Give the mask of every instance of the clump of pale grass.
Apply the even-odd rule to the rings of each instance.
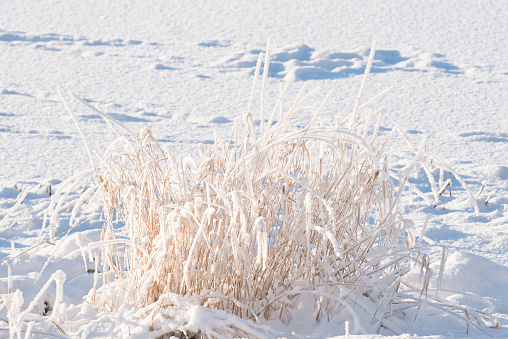
[[[427,256],[422,254],[412,235],[406,229],[399,207],[402,192],[408,185],[408,174],[417,166],[424,167],[436,199],[439,191],[427,163],[440,163],[424,150],[424,146],[416,147],[406,138],[408,146],[400,149],[413,151],[414,157],[405,171],[394,172],[389,168],[387,144],[393,133],[381,141],[377,133],[382,110],[373,111],[369,108],[373,100],[361,105],[361,98],[374,53],[373,48],[356,105],[347,119],[327,124],[320,118],[325,102],[315,109],[307,105],[313,96],[302,90],[286,111],[281,108],[285,89],[270,114],[265,115],[264,96],[269,58],[266,54],[261,95],[261,121],[259,127],[252,122],[252,105],[262,57],[258,61],[251,99],[241,127],[236,121],[230,141],[218,141],[206,151],[202,150],[196,163],[183,158],[175,151],[161,147],[152,131],[144,130],[136,141],[131,133],[118,139],[110,148],[106,162],[96,167],[97,180],[105,203],[104,210],[107,220],[99,246],[104,282],[109,283],[112,271],[119,281],[114,289],[92,290],[89,301],[101,310],[112,310],[129,301],[140,308],[155,307],[158,315],[175,303],[165,303],[168,295],[178,295],[208,308],[223,310],[243,318],[255,320],[279,318],[286,323],[292,321],[292,311],[311,297],[315,320],[341,316],[356,318],[359,311],[369,314],[373,325],[397,332],[399,328],[394,316],[409,309],[419,309],[428,287],[430,275]],[[402,277],[414,263],[422,266],[422,284],[417,288],[404,283]],[[116,236],[114,219],[124,222],[125,237]],[[443,306],[437,298],[424,301],[451,312],[452,307]],[[120,126],[105,114],[98,111],[107,121]],[[310,113],[310,118],[304,123],[301,113]],[[354,321],[355,330],[360,331],[361,323]],[[245,330],[238,335],[255,335]],[[429,199],[414,187],[414,191]]]

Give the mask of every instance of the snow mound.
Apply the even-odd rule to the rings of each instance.
[[[490,297],[494,305],[494,312],[504,313],[508,313],[508,296],[506,293],[506,286],[508,286],[508,268],[483,257],[469,253],[457,251],[451,254],[448,258],[445,272],[443,278],[442,287],[451,291],[459,291],[471,293],[485,298]],[[455,295],[452,299],[456,302],[464,303],[469,297]],[[489,304],[484,304],[485,308]]]

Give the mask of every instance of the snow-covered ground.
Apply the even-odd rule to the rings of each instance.
[[[215,130],[219,139],[229,138],[234,121],[246,110],[258,54],[265,49],[267,38],[271,36],[273,49],[267,91],[268,105],[276,100],[281,84],[293,75],[296,80],[285,97],[293,98],[303,85],[323,89],[315,96],[318,103],[331,91],[325,114],[333,119],[347,116],[353,110],[373,39],[377,41],[377,51],[363,98],[370,98],[387,88],[392,88],[375,105],[384,109],[380,132],[385,134],[397,125],[417,145],[426,137],[428,149],[463,177],[479,205],[478,216],[456,178],[437,204],[428,206],[419,201],[405,203],[402,210],[415,221],[415,234],[421,234],[426,216],[425,243],[448,246],[448,256],[442,287],[450,301],[486,311],[500,323],[496,329],[484,324],[480,330],[437,317],[418,319],[410,334],[450,337],[472,337],[508,337],[508,44],[508,1],[381,1],[218,1],[87,1],[1,1],[0,12],[0,263],[67,229],[71,216],[62,206],[77,200],[79,195],[62,196],[57,207],[50,202],[49,192],[58,193],[59,187],[69,187],[68,178],[91,168],[84,144],[57,91],[71,92],[100,108],[134,132],[147,128],[157,132],[159,141],[186,155],[196,157],[198,145],[213,144]],[[90,336],[107,336],[115,328],[131,326],[133,332],[117,331],[117,335],[136,334],[141,338],[151,335],[129,317],[130,310],[119,311],[116,316],[95,315],[93,308],[83,300],[93,284],[93,274],[88,274],[78,243],[98,240],[103,222],[95,218],[80,225],[60,245],[57,237],[10,262],[13,278],[12,289],[23,291],[24,304],[20,309],[25,310],[49,278],[60,269],[66,274],[61,312],[69,321],[59,323],[65,333],[77,333],[89,323]],[[115,137],[100,116],[75,101],[70,102],[93,149],[100,155]],[[271,324],[284,332],[316,338],[344,335],[344,323],[314,323],[302,321],[281,329],[281,324]],[[0,267],[0,292],[5,303],[10,286],[7,264]],[[5,308],[0,309],[0,337],[7,336],[9,326]],[[32,332],[59,334],[57,326],[38,328],[35,317]],[[46,210],[62,208],[61,219],[48,222]],[[46,314],[43,295],[31,313]],[[54,282],[45,293],[52,303],[57,296]],[[433,260],[438,263],[441,252],[428,248]],[[76,186],[84,187],[89,174],[83,174]],[[409,332],[412,320],[408,320],[400,334]],[[40,279],[36,277],[51,256]],[[423,177],[413,180],[423,186]],[[381,335],[394,334],[383,329]]]

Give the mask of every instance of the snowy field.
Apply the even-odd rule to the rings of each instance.
[[[288,325],[274,319],[250,325],[266,337],[346,337],[345,320],[349,321],[351,338],[405,338],[414,335],[431,338],[508,338],[508,43],[508,1],[381,1],[199,1],[85,1],[2,1],[0,5],[0,262],[0,333],[0,337],[29,334],[38,337],[151,337],[149,322],[126,304],[113,312],[97,311],[91,304],[89,292],[94,286],[94,263],[84,251],[99,239],[104,221],[99,200],[93,202],[74,216],[73,207],[89,198],[87,190],[95,180],[86,147],[59,93],[59,88],[67,99],[96,157],[101,157],[115,137],[100,115],[73,98],[70,93],[99,108],[138,136],[142,129],[154,130],[161,145],[167,145],[184,156],[198,158],[199,149],[230,138],[234,124],[247,109],[259,53],[266,51],[267,38],[271,37],[271,59],[266,88],[267,107],[271,110],[287,80],[295,79],[285,95],[287,107],[305,84],[309,91],[319,89],[311,103],[318,105],[331,93],[322,115],[332,122],[346,118],[355,107],[373,40],[378,44],[361,104],[390,87],[372,106],[384,109],[378,132],[381,138],[397,126],[417,147],[426,139],[425,149],[444,162],[463,179],[478,207],[478,214],[465,189],[450,171],[432,172],[440,185],[450,183],[435,202],[422,170],[409,180],[431,199],[428,205],[419,197],[404,199],[400,211],[415,223],[407,226],[428,252],[434,272],[428,294],[435,295],[443,244],[447,249],[440,294],[445,301],[488,315],[466,322],[435,310],[421,310],[421,316],[400,316],[394,327],[376,327],[369,317],[314,320],[311,310],[300,309]],[[201,324],[228,322],[242,327],[242,322],[216,311],[196,310],[190,300],[183,300],[167,328],[185,324],[189,330]],[[413,158],[394,157],[391,161],[395,169],[405,167]],[[416,268],[405,277],[417,282],[420,268]]]

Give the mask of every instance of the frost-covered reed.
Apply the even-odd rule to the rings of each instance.
[[[99,247],[104,282],[109,283],[113,272],[118,281],[111,287],[92,291],[90,300],[99,310],[114,310],[124,303],[135,303],[140,309],[156,305],[157,314],[164,314],[164,309],[175,306],[169,301],[178,295],[207,308],[223,310],[243,318],[255,320],[277,318],[288,324],[292,319],[292,311],[310,300],[314,318],[318,320],[339,316],[355,320],[359,311],[369,314],[372,324],[397,332],[397,325],[392,320],[394,314],[410,308],[419,308],[419,299],[425,296],[429,280],[428,257],[421,254],[413,236],[405,228],[405,221],[399,209],[399,202],[410,172],[417,166],[422,166],[427,173],[436,198],[438,188],[427,165],[430,155],[410,143],[402,150],[412,150],[414,157],[405,171],[394,172],[389,167],[387,144],[389,138],[382,139],[377,135],[382,110],[371,111],[371,101],[361,105],[361,96],[374,51],[373,49],[357,103],[348,118],[327,124],[319,117],[327,100],[317,107],[308,106],[313,95],[303,90],[286,109],[282,109],[285,89],[272,111],[265,116],[264,95],[267,82],[265,67],[261,85],[261,123],[253,124],[253,99],[262,63],[259,59],[248,109],[241,120],[235,123],[230,141],[217,141],[207,150],[202,149],[198,160],[185,159],[173,150],[159,145],[154,134],[145,129],[136,141],[131,135],[119,138],[110,148],[107,161],[96,168],[97,180],[104,199],[107,221]],[[423,279],[419,288],[408,286],[401,279],[413,263],[422,265]],[[121,234],[115,227],[116,218],[125,225]],[[360,321],[353,321],[353,332],[360,332]],[[264,65],[270,64],[267,52]],[[310,118],[302,121],[302,113]]]

